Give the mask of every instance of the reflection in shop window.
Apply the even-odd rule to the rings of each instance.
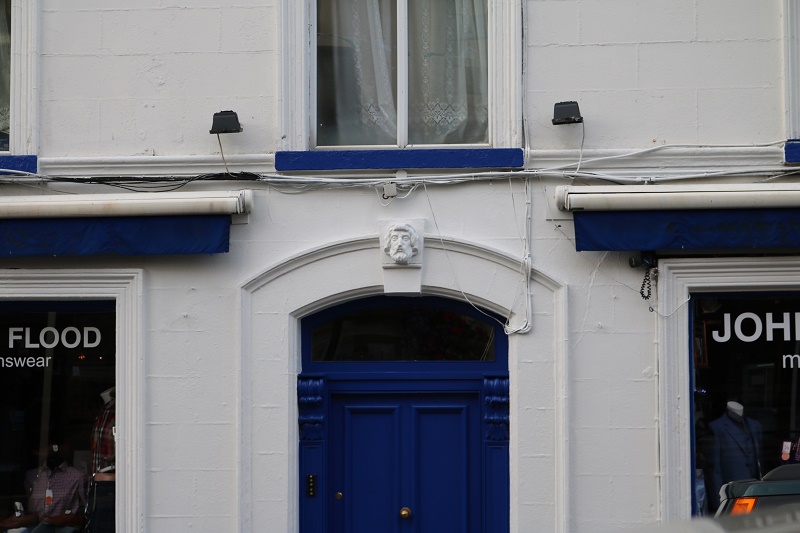
[[[732,480],[758,478],[781,464],[800,463],[800,417],[798,387],[800,368],[800,293],[754,293],[693,296],[694,440],[695,484],[694,514],[712,514],[719,503],[718,491],[721,485]]]
[[[31,530],[45,520],[81,530],[89,520],[96,524],[110,519],[110,528],[101,531],[113,531],[115,459],[114,433],[115,419],[116,319],[114,301],[80,302],[51,301],[47,302],[16,301],[0,303],[0,422],[4,438],[0,442],[0,530],[25,527]],[[109,514],[103,517],[103,503],[110,504]]]

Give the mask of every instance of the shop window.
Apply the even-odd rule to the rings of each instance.
[[[800,462],[800,293],[785,293],[693,295],[692,338],[694,388],[693,403],[695,481],[694,514],[713,513],[718,503],[718,492],[721,484],[738,479],[758,478],[780,465]]]
[[[22,523],[30,527],[45,517],[58,515],[63,523],[82,527],[86,520],[87,501],[94,503],[88,507],[92,521],[98,519],[103,498],[90,498],[101,480],[114,486],[115,465],[116,343],[116,307],[114,301],[17,301],[5,300],[0,305],[0,411],[4,437],[0,442],[0,530]],[[113,512],[115,493],[111,490],[109,503]]]
[[[410,2],[393,0],[366,2],[355,0],[317,1],[317,146],[378,145],[403,147],[410,145],[488,144],[489,140],[488,115],[488,0],[458,0]]]

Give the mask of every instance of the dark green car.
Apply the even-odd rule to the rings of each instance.
[[[750,514],[755,511],[761,511],[787,505],[800,504],[800,464],[790,464],[777,467],[768,473],[760,480],[749,480],[733,481],[723,485],[720,491],[720,504],[715,517],[730,515]]]
[[[729,482],[720,488],[720,505],[714,518],[698,517],[688,521],[683,521],[634,529],[638,533],[800,533],[800,463],[777,467],[759,480],[754,479]]]

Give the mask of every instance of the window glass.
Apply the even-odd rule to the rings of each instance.
[[[9,151],[10,112],[10,73],[11,51],[11,0],[0,0],[0,151]]]
[[[694,509],[696,514],[713,513],[718,505],[718,494],[721,484],[738,479],[758,478],[781,464],[800,463],[800,390],[800,294],[792,293],[760,294],[730,294],[693,297],[694,440],[695,480],[695,494]]]
[[[0,530],[7,528],[15,520],[34,520],[33,511],[41,517],[58,516],[68,524],[80,526],[85,522],[84,514],[90,493],[90,477],[98,471],[113,479],[115,468],[113,430],[115,423],[116,316],[114,302],[18,302],[0,303],[0,418],[3,438],[0,442]],[[38,522],[25,522],[30,529]],[[110,500],[113,508],[113,488]]]
[[[321,146],[366,145],[406,146],[410,144],[471,144],[488,142],[487,0],[425,0],[410,2],[391,0],[319,0],[317,6],[317,144]]]
[[[409,35],[408,39],[409,77],[409,144],[488,143],[487,0],[464,0],[432,1],[409,1]]]
[[[376,298],[357,308],[334,314],[328,318],[316,321],[311,328],[311,357],[314,362],[333,361],[368,362],[391,361],[495,361],[495,325],[485,316],[483,321],[477,316],[462,313],[450,306],[439,306],[403,298],[384,299]]]

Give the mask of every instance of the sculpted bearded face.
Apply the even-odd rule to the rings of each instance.
[[[408,225],[397,225],[389,228],[386,238],[386,244],[384,250],[396,263],[405,265],[418,251],[417,243],[418,239],[415,229]]]

